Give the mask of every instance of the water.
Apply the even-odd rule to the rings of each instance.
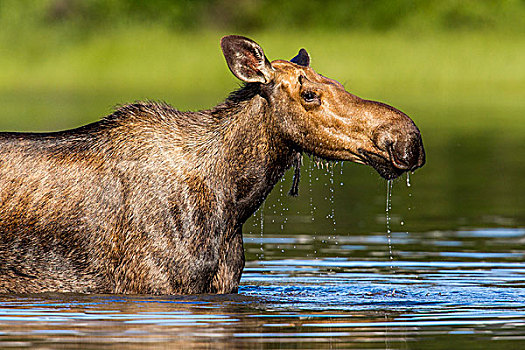
[[[264,257],[264,249],[263,245],[264,237],[264,201],[263,203],[259,209],[260,214],[260,220],[259,224],[260,228],[260,239],[261,237],[260,248],[259,259],[265,258]]]
[[[443,123],[420,124],[429,162],[414,174],[394,181],[385,216],[385,183],[371,168],[348,163],[339,171],[316,168],[306,156],[298,198],[284,195],[291,186],[292,172],[287,173],[284,182],[279,182],[261,210],[245,226],[246,265],[238,295],[160,296],[86,295],[57,294],[0,296],[0,348],[99,348],[103,349],[182,348],[320,348],[399,349],[420,348],[509,349],[525,347],[525,166],[523,132],[513,132],[520,124],[510,125],[508,129],[443,129]],[[455,120],[474,113],[450,109],[444,117]]]
[[[393,260],[392,243],[391,234],[392,234],[390,222],[391,219],[390,214],[392,203],[391,204],[392,196],[393,183],[392,179],[387,181],[386,202],[385,216],[386,222],[386,232],[388,241],[388,245],[389,253],[390,260]],[[390,267],[393,268],[393,266]]]
[[[249,348],[257,347],[306,348],[412,348],[424,343],[442,344],[469,343],[468,349],[485,346],[480,340],[492,342],[491,348],[502,348],[511,343],[520,343],[525,332],[525,248],[508,251],[505,247],[521,247],[525,238],[525,229],[481,229],[477,230],[406,233],[393,231],[392,238],[400,259],[390,262],[384,251],[386,240],[384,232],[339,237],[339,244],[321,244],[307,235],[264,234],[265,260],[248,260],[239,295],[209,296],[176,296],[46,295],[0,296],[0,347],[23,347],[34,348],[96,346],[100,348],[187,347],[204,347]],[[248,256],[252,256],[262,242],[258,233],[245,238]],[[319,260],[306,257],[314,245],[318,245]],[[276,244],[295,253],[283,258]],[[478,238],[483,238],[483,249],[471,251]],[[395,264],[396,274],[391,273],[390,264]],[[340,257],[333,258],[335,250]]]

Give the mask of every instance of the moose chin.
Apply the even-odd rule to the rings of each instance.
[[[303,48],[294,59],[269,61],[260,46],[248,38],[233,35],[222,38],[221,45],[227,65],[233,74],[245,84],[222,103],[210,109],[196,112],[181,112],[166,104],[151,102],[137,103],[125,106],[99,121],[76,129],[49,133],[0,133],[0,293],[28,293],[51,292],[153,294],[227,293],[237,292],[245,261],[243,247],[242,226],[261,204],[277,182],[289,168],[295,167],[297,181],[303,152],[328,160],[341,160],[370,165],[384,178],[390,179],[423,166],[425,155],[419,130],[408,116],[389,105],[360,98],[346,91],[340,83],[316,73],[310,66],[310,57]]]

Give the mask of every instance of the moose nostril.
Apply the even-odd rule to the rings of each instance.
[[[415,170],[415,168],[422,166],[424,162],[424,153],[420,137],[414,137],[408,140],[398,141],[389,145],[388,150],[392,161],[395,166],[400,169],[407,170]]]
[[[392,163],[399,169],[410,169],[410,151],[406,146],[406,142],[396,142],[389,146],[388,148]]]

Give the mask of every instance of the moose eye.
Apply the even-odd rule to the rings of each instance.
[[[317,94],[315,92],[311,91],[304,91],[301,95],[301,96],[305,102],[314,102],[318,100],[319,98]]]

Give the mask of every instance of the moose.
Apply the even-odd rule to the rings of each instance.
[[[330,161],[348,161],[370,165],[385,179],[392,179],[423,166],[425,157],[420,131],[408,116],[389,105],[360,98],[346,91],[340,83],[316,73],[310,66],[310,57],[303,48],[294,59],[269,61],[259,45],[246,37],[232,35],[222,38],[221,47],[229,70],[244,84],[212,109],[195,112],[180,112],[164,102],[140,102],[124,106],[99,121],[72,130],[44,133],[0,132],[0,293],[30,293],[53,292],[146,294],[237,293],[245,262],[242,231],[243,223],[254,213],[287,170],[295,166],[294,188],[296,193],[302,154],[308,154]]]

